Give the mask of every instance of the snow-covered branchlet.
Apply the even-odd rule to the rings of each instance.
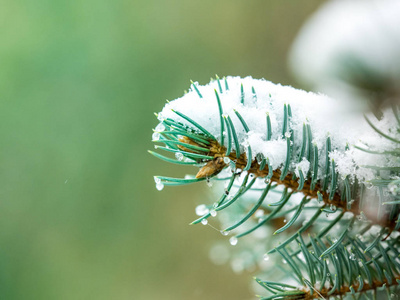
[[[323,200],[326,205],[338,207],[358,215],[361,210],[376,223],[387,224],[386,215],[391,209],[387,206],[383,208],[381,204],[395,200],[389,191],[386,183],[382,186],[382,181],[395,179],[392,170],[400,167],[397,152],[400,135],[398,131],[394,130],[398,122],[393,111],[385,111],[381,121],[372,116],[367,117],[346,107],[344,103],[326,96],[272,83],[263,79],[228,77],[223,80],[215,80],[203,86],[193,82],[190,89],[183,97],[167,103],[161,112],[157,115],[160,122],[156,129],[152,139],[165,143],[166,147],[155,147],[174,153],[178,163],[195,164],[202,167],[195,178],[182,180],[165,177],[155,177],[157,188],[162,189],[164,185],[175,185],[179,183],[189,183],[212,178],[228,165],[236,173],[250,173],[259,178],[266,178],[265,187],[271,180],[293,190],[300,191],[307,197]],[[164,160],[172,161],[164,156]]]
[[[197,219],[191,223],[207,225],[216,216],[224,228],[219,232],[228,237],[231,245],[245,253],[246,245],[258,250],[252,255],[233,256],[232,268],[237,272],[254,267],[257,260],[265,250],[264,262],[273,254],[274,264],[268,267],[274,274],[274,279],[284,278],[283,293],[275,296],[281,298],[290,294],[302,299],[345,295],[355,288],[360,292],[380,288],[393,279],[382,280],[377,269],[372,278],[361,273],[357,278],[352,271],[365,263],[380,269],[374,258],[383,262],[378,253],[398,247],[399,213],[399,170],[400,118],[396,109],[384,111],[380,121],[372,115],[366,116],[349,108],[345,103],[320,95],[251,78],[228,77],[222,80],[217,79],[204,86],[194,83],[183,97],[169,102],[157,116],[160,122],[154,130],[153,141],[164,144],[155,148],[174,154],[175,159],[149,150],[152,155],[172,163],[200,167],[196,175],[188,175],[183,178],[155,176],[156,187],[160,190],[166,185],[172,186],[204,181],[218,193],[214,203],[199,205],[196,209]],[[287,273],[279,275],[275,267],[289,262],[294,268],[294,279],[301,287],[287,285]],[[327,280],[329,274],[349,279],[340,283]],[[267,281],[255,279],[259,285],[271,291]],[[347,275],[339,274],[335,267],[344,265]],[[400,274],[399,266],[393,267],[393,273]],[[250,239],[244,245],[240,240],[245,236]],[[374,284],[360,285],[368,281]]]
[[[159,115],[160,120],[171,119],[200,132],[189,122],[175,113],[175,111],[182,113],[198,123],[210,133],[221,143],[221,127],[219,111],[215,91],[218,93],[224,116],[230,116],[240,145],[240,151],[245,152],[250,145],[253,161],[260,154],[267,158],[273,169],[282,168],[287,158],[287,137],[291,142],[291,163],[289,167],[290,172],[298,174],[299,166],[305,173],[313,167],[312,155],[311,161],[307,160],[307,151],[318,149],[318,170],[317,178],[321,180],[325,179],[326,157],[326,141],[330,136],[331,148],[329,155],[330,159],[334,159],[339,178],[349,176],[363,182],[371,180],[376,176],[372,170],[362,166],[377,165],[385,165],[390,157],[378,156],[359,150],[353,146],[369,147],[376,151],[385,151],[393,149],[393,144],[375,132],[365,120],[363,115],[352,112],[348,112],[341,102],[323,95],[307,92],[290,87],[251,78],[227,77],[225,81],[213,81],[203,87],[194,82],[189,92],[182,97],[167,103]],[[375,120],[374,124],[384,132],[394,127],[397,120],[388,112],[382,120]],[[305,124],[311,129],[311,149],[307,150],[308,142],[302,158],[300,158],[303,142],[303,130]],[[283,132],[285,107],[289,112],[286,132]],[[237,111],[250,129],[247,133],[236,113]],[[271,127],[271,137],[268,141],[267,115],[269,116]],[[228,135],[226,125],[224,125],[224,147],[228,142]],[[231,149],[235,149],[234,142],[231,138]],[[395,161],[389,162],[395,166]]]

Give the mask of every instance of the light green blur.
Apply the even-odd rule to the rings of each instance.
[[[262,77],[285,84],[293,84],[286,70],[286,53],[300,25],[321,1],[314,0],[202,1],[42,0],[28,1],[4,0],[0,10],[0,294],[0,299],[248,299],[254,296],[249,287],[250,273],[235,276],[228,265],[216,266],[208,260],[208,250],[213,241],[225,238],[209,227],[187,225],[195,218],[194,209],[197,204],[211,200],[205,185],[168,188],[159,193],[154,186],[153,175],[182,176],[191,170],[169,165],[151,156],[146,150],[151,148],[151,130],[157,123],[153,113],[161,110],[166,100],[180,97],[189,86],[189,79],[205,84],[214,74]]]

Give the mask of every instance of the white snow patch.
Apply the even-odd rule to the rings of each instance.
[[[229,89],[219,94],[224,114],[230,116],[241,146],[241,152],[247,151],[244,146],[251,146],[253,159],[260,153],[267,158],[275,170],[284,164],[287,156],[287,141],[283,136],[283,125],[284,105],[290,105],[292,116],[289,123],[290,128],[293,132],[293,146],[292,161],[298,162],[302,141],[303,124],[309,124],[312,132],[312,141],[318,148],[319,166],[318,178],[323,180],[326,155],[325,145],[327,137],[330,136],[332,152],[329,157],[335,160],[337,170],[341,178],[347,175],[356,176],[361,180],[369,180],[373,178],[374,174],[372,170],[361,166],[368,165],[384,165],[389,162],[394,166],[399,166],[399,161],[389,156],[372,154],[356,149],[354,145],[379,151],[391,151],[398,145],[377,134],[365,120],[362,114],[349,109],[341,102],[320,94],[316,94],[273,83],[262,79],[227,77]],[[194,128],[190,123],[176,114],[172,110],[179,111],[195,121],[207,130],[221,142],[221,124],[215,90],[219,90],[217,81],[213,81],[206,85],[197,87],[201,94],[202,98],[192,89],[182,97],[167,103],[160,114],[161,118],[169,118]],[[396,120],[390,112],[386,112],[381,122],[369,115],[369,118],[379,129],[400,140],[400,134],[393,129],[397,126]],[[297,172],[298,166],[307,171],[311,162],[302,159],[301,163],[292,164],[290,171]],[[267,141],[267,124],[266,120],[267,111],[271,119],[272,139]],[[250,130],[247,134],[244,127],[235,113],[235,110],[240,113]],[[241,83],[244,88],[244,104],[241,103]],[[225,146],[227,142],[226,124],[223,138]],[[256,92],[256,99],[253,95],[252,86]],[[236,149],[232,138],[232,150]],[[345,151],[346,144],[350,149]],[[223,87],[225,82],[221,81]]]
[[[310,163],[307,159],[303,158],[303,160],[299,163],[295,164],[295,168],[294,170],[297,177],[300,177],[300,174],[299,172],[301,169],[302,173],[303,171],[304,177],[310,168]]]
[[[332,0],[325,3],[312,15],[301,29],[292,47],[289,58],[290,66],[298,79],[325,93],[348,100],[352,103],[356,103],[355,99],[362,100],[365,96],[365,92],[360,84],[360,75],[369,76],[390,82],[396,87],[400,81],[400,0]]]

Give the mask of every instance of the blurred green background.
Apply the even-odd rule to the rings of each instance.
[[[204,1],[138,1],[4,0],[0,12],[0,96],[0,138],[0,299],[252,299],[254,293],[249,289],[250,274],[234,275],[228,265],[216,266],[208,260],[208,249],[214,240],[224,238],[209,227],[187,225],[195,218],[194,209],[196,205],[210,200],[204,185],[165,189],[159,193],[154,186],[153,175],[183,176],[187,171],[157,160],[145,151],[152,148],[150,131],[157,123],[153,113],[161,110],[165,102],[181,96],[192,78],[204,84],[215,74],[261,77],[285,84],[293,84],[286,69],[286,54],[297,31],[306,18],[322,1],[312,0]]]

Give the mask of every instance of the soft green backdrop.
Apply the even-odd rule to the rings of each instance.
[[[161,194],[154,187],[153,174],[182,176],[186,171],[156,160],[145,151],[151,148],[151,130],[157,123],[153,113],[162,109],[165,100],[180,97],[191,79],[206,83],[213,74],[262,77],[285,84],[293,84],[287,72],[286,59],[287,50],[300,25],[321,1],[315,0],[260,0],[256,1],[214,0],[191,1],[57,0],[38,0],[32,1],[6,0],[1,3],[0,22],[0,299],[251,299],[253,295],[249,288],[250,274],[234,275],[228,266],[214,266],[208,259],[208,248],[213,241],[223,237],[208,227],[187,225],[194,217],[194,207],[207,197],[204,185],[162,190]]]

